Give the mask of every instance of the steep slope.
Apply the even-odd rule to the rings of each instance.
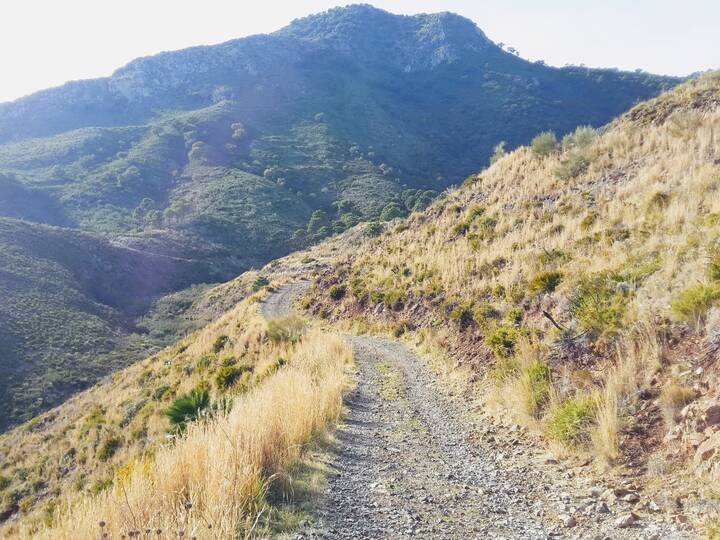
[[[719,197],[720,163],[720,76],[712,73],[631,110],[600,133],[581,128],[556,147],[547,136],[504,157],[426,210],[394,225],[363,248],[349,250],[328,268],[304,301],[312,313],[361,331],[382,331],[418,343],[467,373],[472,394],[485,396],[485,410],[494,414],[500,425],[526,431],[560,453],[595,458],[594,467],[605,483],[612,475],[647,489],[656,507],[680,521],[718,519],[713,511],[720,466],[718,315],[720,311]],[[586,458],[578,469],[592,475]],[[633,495],[637,512],[648,511]]]
[[[271,479],[292,465],[306,443],[339,415],[351,351],[335,336],[306,330],[300,321],[289,321],[293,333],[278,333],[279,324],[269,324],[259,315],[258,301],[266,294],[262,291],[232,307],[217,320],[169,348],[112,375],[100,383],[20,427],[0,435],[0,535],[4,537],[91,538],[101,520],[108,524],[107,530],[125,534],[130,530],[163,528],[169,537],[179,528],[197,532],[213,527],[208,537],[227,538],[241,530],[252,530],[264,492]],[[205,395],[191,414],[183,400],[194,395]],[[178,522],[177,506],[189,502],[196,508]],[[183,415],[167,415],[173,407],[180,407]],[[231,474],[232,481],[221,480]]]

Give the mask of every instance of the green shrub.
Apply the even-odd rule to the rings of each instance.
[[[364,282],[360,276],[353,276],[350,281],[350,290],[353,296],[360,301],[362,301],[367,298],[368,292]]]
[[[597,139],[597,130],[591,126],[578,126],[574,132],[563,137],[562,146],[564,150],[579,149],[585,148]]]
[[[469,230],[470,226],[464,221],[462,221],[454,226],[452,230],[453,237],[457,237],[466,235]]]
[[[11,483],[10,479],[6,477],[7,476],[0,475],[0,491],[2,491],[6,489],[10,484]]]
[[[490,163],[491,165],[498,161],[507,154],[505,149],[506,141],[500,141],[494,148],[493,153],[490,158]]]
[[[97,454],[97,458],[102,461],[106,461],[113,456],[115,452],[119,449],[122,444],[122,440],[117,437],[112,435],[108,435],[101,443],[98,449]]]
[[[112,486],[113,482],[112,477],[109,478],[96,480],[91,486],[90,489],[91,494],[97,495],[106,490]]]
[[[381,212],[379,219],[384,222],[388,221],[405,216],[407,212],[397,203],[391,202],[384,207]]]
[[[269,279],[263,276],[258,275],[256,279],[254,281],[252,287],[253,292],[257,292],[261,289],[268,286],[270,282],[269,283]]]
[[[161,385],[154,390],[152,394],[152,398],[157,401],[159,401],[163,399],[166,394],[170,391],[170,387],[167,385]]]
[[[364,231],[364,232],[367,237],[376,237],[383,233],[383,225],[376,221],[373,221],[368,223]]]
[[[306,329],[306,325],[302,318],[294,315],[276,318],[269,321],[267,333],[269,340],[274,343],[281,343],[285,342],[296,343],[304,334]]]
[[[387,307],[393,310],[397,311],[403,308],[405,300],[405,295],[403,291],[397,290],[393,290],[388,292],[384,296],[384,302]]]
[[[531,148],[534,153],[539,156],[546,156],[555,151],[558,145],[556,135],[552,132],[543,132],[532,139]]]
[[[545,361],[535,360],[522,369],[521,380],[525,390],[525,397],[526,403],[524,404],[526,411],[529,415],[537,417],[550,398],[551,382],[551,371],[549,366]]]
[[[243,374],[243,373],[252,371],[252,368],[248,366],[229,365],[221,368],[218,372],[215,378],[216,387],[221,390],[225,390],[234,384]]]
[[[496,307],[492,304],[488,302],[481,302],[474,308],[473,314],[474,320],[480,324],[485,323],[493,319],[497,319],[500,315],[500,313]]]
[[[508,310],[505,317],[507,322],[514,325],[519,325],[522,321],[524,314],[524,310],[519,307],[513,307]]]
[[[606,342],[614,337],[624,326],[626,309],[629,301],[629,291],[623,288],[607,273],[601,273],[590,277],[582,279],[571,301],[571,312],[578,321],[580,331],[588,333],[590,338],[596,341],[596,345],[602,347]]]
[[[592,425],[593,427],[596,408],[596,401],[592,396],[584,395],[579,395],[565,401],[552,411],[547,426],[547,437],[570,447],[575,447],[587,444],[590,440]]]
[[[538,273],[530,282],[529,287],[530,292],[534,294],[547,293],[553,293],[562,280],[563,274],[558,271],[546,271]]]
[[[708,266],[708,275],[709,279],[715,282],[720,282],[720,254],[715,254],[711,259]]]
[[[467,327],[475,321],[473,311],[472,304],[468,302],[464,302],[454,307],[450,314],[450,318],[452,321],[456,322],[463,328]]]
[[[597,220],[598,216],[597,212],[592,211],[587,214],[583,219],[580,224],[581,230],[586,231],[590,229],[594,225]]]
[[[590,159],[579,153],[570,153],[568,156],[561,160],[560,165],[556,168],[555,173],[558,179],[566,181],[577,177],[584,173],[588,168],[590,164]]]
[[[713,284],[697,284],[686,289],[676,298],[671,307],[674,314],[679,318],[686,321],[699,322],[710,308],[717,303],[720,298],[720,286]]]
[[[194,390],[188,394],[175,400],[169,408],[165,412],[172,426],[178,431],[183,431],[188,423],[199,419],[210,406],[210,396],[208,390],[203,388],[199,388]]]
[[[230,338],[226,335],[221,335],[216,338],[213,344],[212,350],[216,355],[223,350]]]
[[[329,295],[331,299],[337,301],[341,299],[345,296],[346,292],[346,286],[342,284],[337,284],[339,285],[334,285],[330,287],[329,291]]]
[[[568,254],[561,250],[553,249],[551,250],[543,250],[537,257],[538,261],[542,266],[546,266],[550,264],[566,262],[569,258]]]
[[[519,336],[518,332],[515,328],[504,326],[499,326],[485,337],[485,342],[497,358],[507,358],[513,355],[517,341]]]

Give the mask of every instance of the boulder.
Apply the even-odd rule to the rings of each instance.
[[[717,432],[707,439],[698,447],[694,457],[695,465],[702,465],[708,462],[717,456],[720,451],[720,432]]]

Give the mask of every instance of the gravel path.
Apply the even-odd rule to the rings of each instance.
[[[309,288],[311,282],[307,281],[299,281],[290,283],[273,293],[269,295],[263,303],[261,311],[264,318],[268,320],[289,315],[294,312],[293,304],[296,298]]]
[[[538,466],[537,450],[523,451],[486,436],[490,429],[473,424],[472,405],[462,400],[450,397],[423,361],[399,343],[371,337],[347,336],[355,352],[358,371],[357,385],[347,398],[348,416],[336,434],[337,446],[331,459],[327,494],[313,521],[295,534],[295,539],[379,539],[432,538],[464,539],[483,538],[543,539],[553,537],[587,539],[676,539],[696,537],[675,530],[667,523],[645,519],[628,528],[618,528],[617,519],[628,512],[621,503],[610,511],[598,510],[599,498],[586,493],[579,497],[565,492],[567,486],[554,469],[549,476],[547,467]],[[307,283],[289,285],[268,299],[262,313],[275,317],[291,313],[294,297],[308,287]],[[573,518],[571,523],[561,521],[563,515]]]

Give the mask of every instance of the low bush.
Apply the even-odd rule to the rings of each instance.
[[[588,146],[597,139],[598,135],[597,130],[591,126],[578,126],[574,132],[563,137],[562,144],[563,150],[581,149]]]
[[[122,440],[117,437],[112,435],[109,435],[103,440],[98,448],[97,454],[97,458],[101,461],[106,461],[115,454],[122,444]]]
[[[497,358],[507,358],[513,355],[519,336],[517,329],[506,326],[500,326],[496,328],[485,337],[485,342],[488,347],[494,353]]]
[[[585,172],[588,168],[590,164],[590,159],[581,153],[570,153],[568,156],[561,160],[560,165],[556,168],[555,173],[558,178],[559,179],[564,181],[576,178]]]
[[[341,299],[345,296],[346,292],[346,286],[342,284],[337,284],[339,285],[334,285],[330,287],[329,291],[329,295],[331,299],[337,301]]]
[[[586,445],[590,441],[592,428],[594,421],[596,405],[596,400],[590,395],[579,395],[568,399],[553,409],[549,416],[546,433],[549,439],[559,442],[570,447],[574,447]]]
[[[494,148],[493,153],[490,158],[490,165],[491,165],[503,158],[507,153],[505,149],[506,141],[500,141]]]
[[[366,227],[364,232],[367,237],[376,237],[383,233],[384,228],[382,224],[376,221],[368,223]]]
[[[556,150],[558,145],[556,135],[552,132],[543,132],[531,140],[531,148],[534,154],[540,156],[547,156]]]
[[[248,366],[234,365],[228,365],[221,368],[217,373],[215,379],[216,386],[221,390],[225,390],[237,382],[244,373],[252,371],[252,367]]]
[[[490,376],[497,385],[499,386],[512,377],[516,376],[519,372],[520,366],[516,359],[512,358],[497,358],[495,364],[490,372]]]
[[[720,254],[714,254],[711,259],[708,266],[708,278],[714,282],[720,282]]]
[[[558,271],[545,271],[539,273],[530,281],[529,288],[531,293],[536,294],[553,293],[562,280],[563,274]]]
[[[210,406],[210,396],[208,390],[203,388],[199,388],[194,390],[188,394],[175,400],[165,413],[171,424],[174,429],[179,432],[184,431],[188,423],[198,420]]]
[[[513,325],[519,325],[522,321],[524,314],[524,310],[519,307],[513,307],[508,310],[506,314],[505,318],[507,322]]]
[[[472,304],[468,302],[464,302],[454,307],[450,314],[450,319],[455,322],[459,324],[461,328],[465,328],[473,323],[475,319],[473,313]]]
[[[626,310],[629,299],[629,292],[621,287],[618,287],[618,283],[608,273],[602,273],[583,278],[571,300],[571,312],[578,322],[579,330],[588,334],[598,348],[602,348],[612,340],[624,326]]]
[[[524,412],[529,416],[534,417],[538,417],[549,400],[551,388],[551,371],[547,362],[540,360],[535,360],[530,363],[521,370],[519,382],[523,390],[523,404]]]
[[[257,292],[263,288],[268,286],[270,282],[268,278],[259,275],[254,281],[252,287],[253,292]]]
[[[482,325],[487,323],[492,320],[497,319],[500,315],[499,310],[492,304],[488,302],[481,302],[473,309],[473,318],[477,323]]]
[[[699,284],[690,287],[681,292],[672,304],[671,308],[673,313],[679,318],[685,321],[696,323],[701,322],[708,310],[720,300],[720,286],[713,284]]]
[[[230,338],[226,335],[220,335],[214,341],[212,349],[215,354],[217,354],[223,350]]]
[[[405,295],[403,291],[399,290],[393,290],[388,292],[384,296],[384,302],[387,307],[395,311],[401,310],[404,306],[405,299]]]

